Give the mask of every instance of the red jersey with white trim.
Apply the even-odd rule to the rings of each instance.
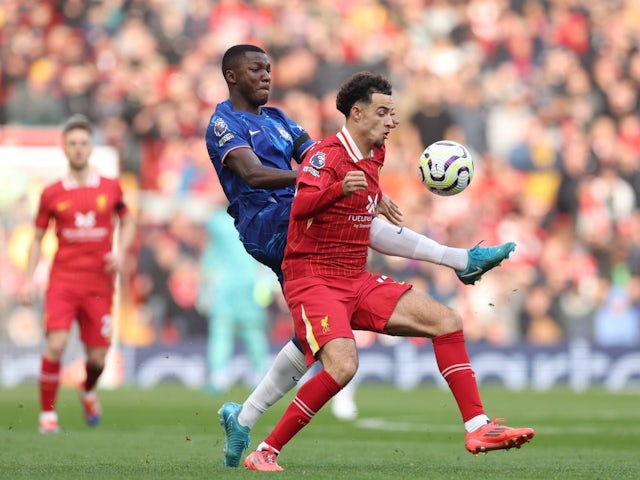
[[[314,275],[335,276],[348,276],[365,269],[370,241],[370,225],[382,195],[379,183],[379,173],[384,163],[385,147],[376,148],[365,157],[359,150],[345,127],[339,133],[328,137],[312,147],[300,167],[297,178],[297,190],[293,201],[286,247],[282,267],[286,281]],[[345,196],[342,189],[342,182],[347,172],[358,169],[365,173],[368,187],[349,196]]]
[[[89,286],[101,291],[113,289],[113,274],[105,271],[105,255],[111,251],[114,229],[117,216],[122,217],[128,213],[123,198],[123,194],[118,180],[102,177],[92,172],[84,185],[78,185],[76,181],[69,176],[45,188],[41,194],[39,209],[35,221],[36,228],[46,229],[51,221],[55,221],[55,229],[58,245],[50,273],[50,284],[54,282],[78,286]]]

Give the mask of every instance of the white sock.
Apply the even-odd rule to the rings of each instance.
[[[470,433],[476,430],[490,422],[490,419],[485,414],[481,414],[474,417],[466,422],[465,423],[465,430]]]
[[[39,416],[39,420],[41,421],[45,421],[56,420],[57,422],[58,417],[56,411],[42,411]]]
[[[372,222],[370,233],[370,247],[384,254],[425,261],[446,266],[458,271],[466,269],[468,262],[468,253],[466,249],[445,246],[428,237],[417,233],[406,227],[398,227],[375,217]]]
[[[273,450],[278,456],[280,453],[281,452],[277,450],[272,447],[263,441],[263,442],[260,443],[256,449],[256,451],[262,451],[270,449]]]
[[[243,404],[243,408],[238,416],[238,423],[251,428],[262,414],[272,405],[281,398],[296,385],[299,380],[308,370],[304,355],[290,340],[277,355],[273,364],[265,376]]]
[[[466,249],[450,247],[445,247],[445,251],[444,251],[441,264],[449,267],[457,271],[462,271],[466,269],[468,265],[469,261],[468,252]]]

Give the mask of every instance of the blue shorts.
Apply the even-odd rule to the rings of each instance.
[[[291,205],[291,201],[281,201],[277,203],[270,203],[258,213],[240,236],[242,242],[247,252],[258,261],[272,269],[277,276],[281,286],[283,285],[283,276],[281,268],[286,242]]]

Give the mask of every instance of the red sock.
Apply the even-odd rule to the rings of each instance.
[[[298,391],[296,396],[270,434],[265,440],[266,443],[278,451],[296,435],[330,399],[340,391],[342,387],[324,370],[323,370],[307,381]]]
[[[86,379],[84,383],[84,388],[85,392],[91,391],[95,386],[100,376],[104,369],[104,367],[94,365],[87,362],[86,365]]]
[[[41,369],[39,381],[40,404],[42,411],[54,411],[59,384],[60,362],[56,362],[49,360],[43,356],[41,363]]]
[[[438,336],[433,339],[434,352],[439,369],[449,386],[457,403],[464,422],[478,415],[484,414],[484,411],[474,372],[472,368],[466,347],[463,331],[460,330]]]

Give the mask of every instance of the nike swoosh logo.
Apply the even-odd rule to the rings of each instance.
[[[71,201],[64,201],[62,202],[61,202],[56,205],[56,209],[59,211],[63,211],[67,209],[71,205]]]
[[[463,275],[459,275],[459,277],[469,277],[475,275],[479,273],[483,273],[485,271],[480,267],[476,267],[475,271],[473,271],[469,273]]]
[[[300,378],[296,377],[297,376],[292,376],[292,380],[297,383],[299,382]]]
[[[249,130],[249,134],[252,136],[258,133],[260,133],[261,130]]]

